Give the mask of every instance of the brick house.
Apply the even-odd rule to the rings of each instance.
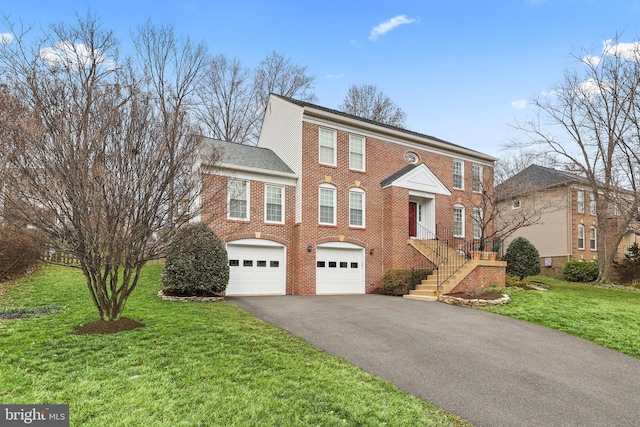
[[[498,194],[503,192],[501,187],[509,187],[516,188],[515,195],[500,202],[509,208],[501,211],[516,214],[519,210],[540,208],[540,220],[535,224],[520,228],[504,242],[507,246],[515,237],[526,237],[540,253],[541,273],[556,276],[561,276],[563,265],[569,260],[597,261],[597,239],[607,239],[599,230],[596,212],[596,198],[586,178],[562,171],[534,164],[508,179],[497,187]],[[633,220],[623,237],[617,251],[617,260],[622,260],[628,247],[638,240],[636,233],[639,223]],[[624,209],[621,204],[614,204],[610,217],[613,222],[622,217]],[[504,191],[507,195],[515,191]],[[622,198],[625,192],[620,192]]]
[[[370,293],[380,286],[383,275],[387,270],[450,263],[440,250],[438,259],[428,242],[447,242],[447,249],[459,249],[464,242],[473,241],[474,229],[470,200],[480,195],[473,192],[475,181],[492,177],[495,158],[436,138],[353,116],[335,110],[271,94],[257,147],[204,139],[203,150],[219,149],[222,154],[220,161],[204,168],[201,178],[202,220],[210,224],[227,244],[231,274],[227,294],[319,294]],[[453,285],[440,283],[436,292],[424,291],[425,300],[458,286],[469,288],[483,284],[504,282],[504,263],[497,261],[480,264],[456,261],[463,272]],[[217,197],[226,203],[209,203]],[[413,295],[420,298],[420,288]]]

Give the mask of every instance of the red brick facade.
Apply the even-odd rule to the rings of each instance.
[[[364,248],[365,264],[365,293],[371,292],[380,285],[383,274],[391,268],[409,268],[417,266],[423,256],[407,242],[409,236],[408,213],[410,189],[391,185],[383,188],[382,182],[408,165],[405,153],[412,152],[419,156],[418,164],[424,164],[450,192],[452,196],[435,194],[435,224],[453,229],[453,208],[456,204],[465,206],[465,240],[473,237],[471,200],[480,196],[471,192],[472,164],[481,164],[484,178],[492,182],[493,171],[490,158],[479,153],[477,159],[472,158],[474,152],[457,147],[449,153],[439,147],[422,147],[414,140],[404,143],[395,136],[387,136],[383,133],[373,137],[370,129],[359,129],[344,123],[322,126],[336,132],[336,166],[324,165],[319,162],[319,140],[320,126],[312,120],[303,121],[301,138],[302,162],[297,184],[302,195],[301,220],[296,222],[295,185],[286,186],[285,207],[285,223],[281,225],[264,224],[264,182],[250,180],[250,221],[227,220],[225,199],[220,196],[226,194],[227,176],[216,176],[214,172],[203,176],[203,211],[202,220],[210,224],[226,242],[247,238],[258,238],[272,240],[285,245],[287,249],[287,294],[316,294],[316,255],[317,245],[330,242],[348,242]],[[319,225],[319,187],[324,184],[333,186],[336,196],[335,225]],[[362,190],[365,195],[365,227],[349,226],[349,192],[352,188]],[[349,169],[349,134],[365,137],[365,171]],[[453,159],[464,161],[464,190],[453,189]]]

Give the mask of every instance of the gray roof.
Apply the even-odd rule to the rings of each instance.
[[[221,149],[221,157],[216,164],[232,167],[248,168],[283,173],[288,173],[293,174],[294,172],[270,149],[207,138],[203,138],[201,145],[201,152],[204,157],[210,155],[213,149]]]
[[[527,191],[573,182],[577,182],[589,185],[589,181],[584,177],[566,172],[533,164],[498,185],[499,188],[508,189],[513,186],[514,191],[520,192]]]
[[[350,114],[337,110],[332,109],[295,99],[272,93],[271,95],[287,101],[302,107],[312,108],[362,122],[367,124],[374,125],[400,132],[405,133],[405,134],[423,139],[429,139],[439,143],[445,144],[456,148],[465,150],[479,154],[486,157],[491,157],[474,149],[472,149],[459,145],[428,135],[408,130],[403,128],[390,125]]]
[[[412,170],[418,166],[417,164],[409,164],[390,176],[383,180],[380,184],[383,188],[384,187],[392,183],[396,180]]]

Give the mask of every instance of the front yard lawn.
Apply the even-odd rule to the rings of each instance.
[[[484,308],[485,310],[505,315],[562,331],[581,337],[601,345],[640,359],[640,293],[621,290],[600,288],[586,284],[568,282],[546,277],[538,276],[534,280],[545,283],[549,291],[527,291],[514,287],[506,288],[505,292],[512,298],[511,304]]]
[[[140,284],[128,301],[124,315],[147,325],[143,328],[107,335],[76,335],[73,329],[98,318],[79,270],[49,266],[28,277],[5,286],[6,292],[0,298],[0,309],[17,308],[34,316],[12,320],[0,320],[0,403],[43,404],[69,403],[71,426],[353,426],[470,426],[465,421],[403,392],[391,384],[372,376],[340,359],[331,356],[225,302],[205,303],[168,302],[159,299],[161,265],[146,266]],[[56,307],[50,311],[26,310],[30,307]]]

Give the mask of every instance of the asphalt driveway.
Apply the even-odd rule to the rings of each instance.
[[[401,389],[471,421],[475,426],[640,426],[640,361],[570,335],[491,313],[439,303],[429,303],[379,295],[339,296],[227,297],[229,301],[260,319],[284,329],[332,355],[344,358],[367,372],[396,384]]]

